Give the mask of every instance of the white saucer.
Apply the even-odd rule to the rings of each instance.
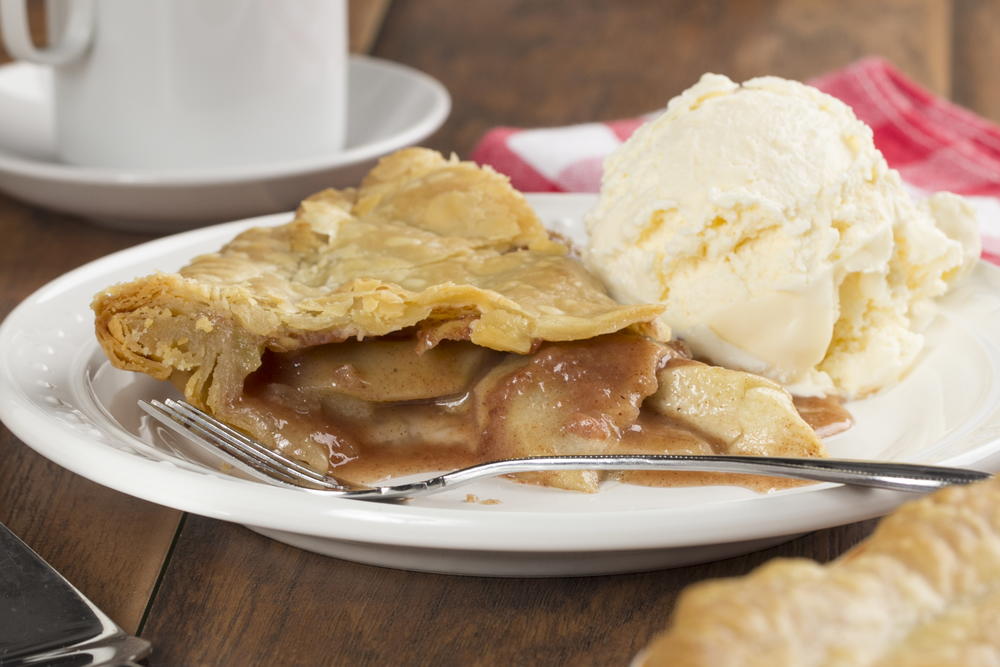
[[[103,225],[143,232],[177,231],[210,222],[216,222],[293,209],[302,198],[326,187],[355,185],[380,156],[425,139],[441,125],[450,111],[450,95],[438,81],[409,67],[364,56],[350,56],[349,75],[347,149],[335,154],[265,165],[189,170],[122,170],[76,166],[61,163],[55,156],[52,119],[51,69],[23,62],[0,66],[0,190],[31,204],[88,218]]]

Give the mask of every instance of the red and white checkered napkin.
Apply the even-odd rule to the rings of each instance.
[[[871,57],[808,82],[851,106],[859,118],[873,128],[875,144],[916,193],[944,190],[967,195],[978,214],[983,240],[983,257],[1000,265],[1000,127],[921,88],[884,60]],[[525,192],[598,192],[603,159],[649,117],[553,128],[527,129],[503,127],[493,129],[484,136],[473,151],[472,159],[509,175],[514,186]]]

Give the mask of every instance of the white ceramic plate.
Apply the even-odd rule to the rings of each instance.
[[[882,515],[912,495],[818,484],[763,496],[737,487],[651,488],[610,483],[593,495],[520,485],[502,478],[399,506],[323,497],[308,491],[280,488],[217,473],[210,462],[191,455],[180,441],[149,427],[135,406],[136,399],[170,395],[167,384],[109,367],[93,338],[90,298],[104,286],[156,270],[176,270],[194,255],[216,248],[245,227],[284,222],[291,216],[283,214],[192,231],[125,250],[82,267],[50,283],[17,307],[0,330],[0,417],[25,443],[59,464],[101,484],[167,506],[246,525],[282,541],[326,554],[391,567],[465,574],[537,576],[594,574],[652,569],[714,559],[750,551],[807,531]],[[1000,394],[1000,269],[981,264],[967,282],[944,301],[942,313],[930,330],[925,357],[903,383],[879,396],[850,405],[858,426],[828,442],[831,455],[969,466],[992,470],[1000,466]],[[529,199],[549,226],[578,235],[581,215],[594,203],[592,195],[529,195]],[[502,501],[498,505],[465,503],[466,493]]]
[[[40,206],[89,218],[105,225],[146,232],[177,231],[208,222],[218,222],[294,208],[302,198],[325,187],[355,185],[378,157],[426,138],[440,126],[450,111],[450,98],[445,88],[433,78],[406,66],[370,57],[351,55],[348,66],[348,115],[346,149],[337,153],[285,162],[212,169],[120,170],[69,165],[56,159],[53,139],[51,71],[46,67],[21,62],[0,66],[0,189],[15,197]]]

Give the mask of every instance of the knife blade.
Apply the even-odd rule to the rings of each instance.
[[[151,647],[147,641],[128,635],[4,525],[0,522],[0,666],[11,667],[45,664],[72,665],[127,665],[148,655]]]

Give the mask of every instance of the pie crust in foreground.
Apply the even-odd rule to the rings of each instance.
[[[669,630],[655,639],[634,661],[635,667],[807,667],[819,665],[897,667],[983,666],[1000,664],[1000,480],[992,479],[962,487],[951,487],[905,505],[881,521],[872,536],[827,566],[805,559],[774,559],[746,576],[695,583],[681,594]]]
[[[356,189],[323,191],[303,201],[290,224],[246,230],[218,252],[199,256],[176,274],[155,274],[102,291],[94,300],[97,338],[114,366],[173,382],[191,403],[316,469],[358,481],[518,456],[588,453],[726,453],[795,456],[823,456],[823,447],[783,389],[765,378],[691,361],[656,320],[660,306],[616,304],[558,238],[551,238],[523,197],[498,173],[424,149],[407,149],[384,158]],[[596,491],[599,472],[521,474],[518,479],[572,489]],[[718,482],[719,475],[629,473],[626,479],[643,484]]]

